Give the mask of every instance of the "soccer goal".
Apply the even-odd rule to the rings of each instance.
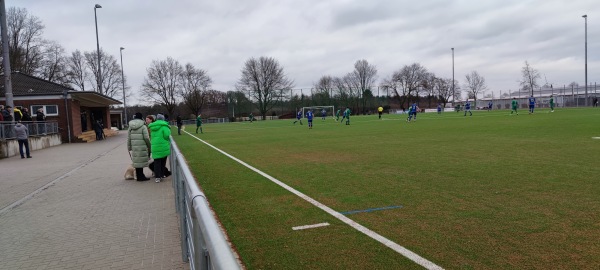
[[[334,106],[312,106],[310,107],[302,107],[302,117],[304,118],[306,117],[306,113],[310,110],[312,110],[314,115],[314,118],[317,119],[321,118],[324,112],[325,117],[330,117],[333,119],[335,115]]]

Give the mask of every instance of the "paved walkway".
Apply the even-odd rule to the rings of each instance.
[[[22,159],[18,156],[0,160],[0,269],[189,269],[187,263],[182,263],[178,221],[174,206],[174,196],[170,177],[158,184],[153,181],[139,182],[122,178],[130,159],[126,149],[126,132],[120,134],[103,141],[85,144],[67,144],[32,152],[33,159]],[[146,168],[146,175],[150,177],[150,171]]]

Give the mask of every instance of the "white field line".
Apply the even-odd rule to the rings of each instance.
[[[293,230],[301,230],[315,228],[327,226],[331,225],[328,223],[318,223],[320,224],[316,224],[300,226],[292,227]]]
[[[239,163],[244,166],[268,179],[273,182],[317,207],[333,216],[339,220],[347,224],[366,235],[390,248],[393,250],[427,269],[443,269],[443,268],[396,243],[375,232],[352,220],[342,214],[289,186],[275,178],[265,173],[237,158],[204,141],[186,131],[184,132],[203,143]]]
[[[592,139],[600,139],[600,137],[592,137]]]

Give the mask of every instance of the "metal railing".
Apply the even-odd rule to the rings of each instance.
[[[24,121],[21,123],[27,127],[29,132],[29,136],[38,136],[50,134],[54,134],[59,132],[58,124],[56,121],[44,122],[36,122]],[[14,129],[15,123],[8,121],[0,122],[0,139],[16,139],[16,135]]]
[[[173,186],[175,193],[175,204],[179,219],[181,238],[182,258],[184,262],[189,262],[191,269],[199,269],[203,270],[210,269],[243,269],[236,258],[236,254],[232,249],[227,240],[225,234],[220,228],[205,196],[198,186],[179,149],[171,137],[171,154],[169,158],[171,163],[172,172]]]

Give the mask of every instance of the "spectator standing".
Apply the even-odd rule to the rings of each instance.
[[[158,183],[165,177],[166,160],[170,153],[170,137],[171,133],[169,125],[165,120],[165,116],[161,114],[157,114],[155,123],[148,124],[151,132],[151,141],[152,157],[154,160],[154,172],[156,177],[155,182]]]
[[[147,166],[150,155],[150,151],[151,147],[150,141],[149,134],[144,122],[142,114],[138,112],[134,114],[134,119],[129,122],[128,138],[127,142],[128,150],[130,154],[132,161],[132,166],[135,168],[137,181],[146,181],[150,179],[145,176],[143,172],[143,168]]]
[[[11,106],[6,105],[2,111],[2,113],[4,120],[5,121],[12,121],[13,119],[13,118],[10,111],[11,108]]]
[[[4,110],[4,106],[2,105],[0,105],[0,122],[3,121],[4,121],[4,117],[2,111]]]
[[[22,113],[22,121],[27,121],[31,122],[32,120],[32,118],[27,108],[23,108]]]
[[[17,108],[14,108],[13,110],[14,118],[15,122],[18,122],[22,120],[23,115],[21,111]]]
[[[42,108],[39,108],[36,113],[36,121],[41,122],[45,121],[46,119],[46,117],[44,113]]]
[[[39,123],[41,122],[45,122],[46,117],[44,113],[42,108],[39,108],[36,113],[36,121],[38,122],[38,126],[42,134],[45,135],[46,133],[46,127],[44,123]]]
[[[102,140],[102,125],[99,119],[93,123],[93,128],[95,132],[96,136],[96,140]]]
[[[27,158],[31,158],[28,140],[29,134],[28,128],[19,121],[18,122],[14,127],[14,130],[18,141],[19,147],[19,151],[22,159],[26,158],[25,157],[23,149],[24,146],[25,148],[25,153]]]
[[[180,115],[179,114],[176,118],[176,123],[178,130],[178,135],[181,135],[182,121],[182,119]]]

